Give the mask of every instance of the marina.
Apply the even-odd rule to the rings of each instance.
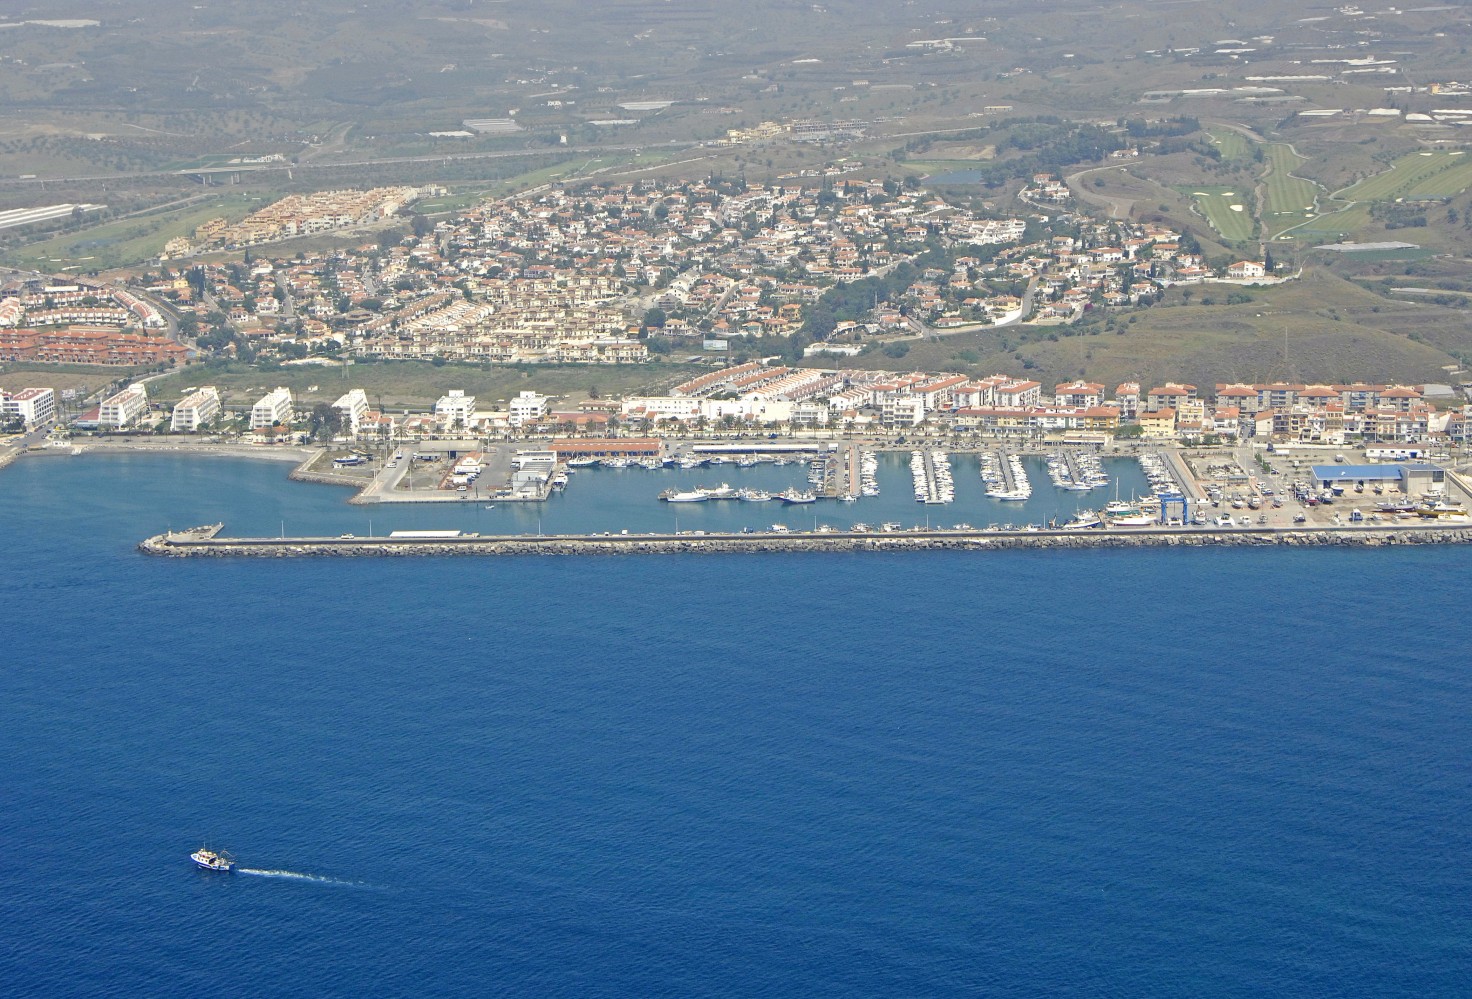
[[[480,456],[435,458],[435,445],[415,446],[421,467],[413,472],[418,489],[448,497],[425,503],[345,504],[336,490],[292,489],[293,503],[255,523],[230,516],[232,532],[245,536],[378,538],[403,530],[457,531],[485,537],[643,535],[709,536],[775,532],[834,534],[877,524],[885,534],[957,529],[1045,534],[1061,529],[1123,531],[1370,527],[1467,524],[1469,496],[1458,478],[1429,466],[1385,464],[1271,468],[1249,451],[1196,453],[1165,447],[1101,455],[1091,448],[1022,451],[996,447],[973,451],[933,446],[881,449],[858,442],[801,442],[754,440],[741,445],[666,442],[652,453],[565,454],[518,446],[515,464],[549,480],[546,498],[536,502],[487,501],[485,484],[497,463],[483,444]],[[297,480],[353,485],[375,478],[373,469],[318,474],[316,468],[336,455],[319,451],[290,475]],[[192,451],[84,449],[83,463],[187,460]],[[466,490],[447,493],[433,485],[459,467],[470,481]],[[262,471],[280,467],[273,462],[244,461],[240,467]],[[1100,482],[1108,482],[1111,501],[1099,497]],[[1066,487],[1092,481],[1089,490]]]
[[[1072,491],[1086,491],[1107,486],[1110,478],[1104,471],[1099,458],[1094,454],[1073,449],[1050,453],[1047,457],[1049,476],[1056,488]]]
[[[985,494],[988,498],[1006,502],[1025,502],[1032,497],[1032,485],[1020,455],[1003,451],[981,453],[981,477],[987,488]]]
[[[949,456],[946,452],[935,449],[911,451],[910,466],[914,484],[914,494],[916,502],[932,505],[949,504],[955,502],[955,486]]]

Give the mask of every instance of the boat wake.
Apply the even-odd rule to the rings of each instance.
[[[359,883],[329,877],[294,871],[236,868],[237,873],[248,875],[323,883],[345,885],[354,885]]]

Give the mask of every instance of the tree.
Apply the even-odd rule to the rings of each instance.
[[[324,402],[316,404],[311,411],[309,426],[309,431],[312,437],[317,440],[330,440],[340,435],[343,429],[343,420],[341,411]]]
[[[652,328],[663,328],[666,324],[668,317],[664,310],[654,307],[647,310],[643,318],[643,325]]]

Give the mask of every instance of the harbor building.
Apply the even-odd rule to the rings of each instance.
[[[290,425],[293,414],[293,400],[289,388],[278,387],[257,401],[251,409],[251,430],[260,430],[279,425]]]
[[[215,386],[204,386],[191,393],[173,407],[171,422],[171,430],[175,432],[195,432],[212,421],[221,412],[221,402],[218,390]]]
[[[1426,463],[1389,463],[1364,465],[1339,464],[1311,466],[1317,488],[1331,490],[1337,494],[1349,486],[1358,494],[1368,487],[1377,493],[1383,490],[1410,496],[1443,493],[1446,486],[1446,472],[1439,466]]]
[[[552,478],[556,471],[559,459],[556,450],[517,450],[513,457],[513,469],[510,485],[510,499],[545,499]]]
[[[359,388],[350,391],[336,400],[332,407],[341,414],[343,431],[350,436],[357,437],[361,422],[369,409],[366,393],[363,389]]]
[[[98,419],[99,428],[105,430],[120,430],[132,426],[148,411],[148,401],[146,387],[141,384],[127,387],[105,400],[100,408]]]
[[[437,426],[442,432],[469,427],[475,412],[476,396],[467,395],[463,390],[451,390],[436,402],[434,409],[434,415]]]
[[[13,394],[0,390],[0,417],[7,423],[18,419],[28,428],[49,424],[55,419],[55,390],[49,388],[26,388]]]

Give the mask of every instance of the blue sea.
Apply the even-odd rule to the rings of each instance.
[[[527,510],[354,508],[340,489],[287,482],[284,464],[162,456],[27,458],[0,473],[0,994],[7,996],[1454,996],[1472,991],[1472,627],[1467,550],[1219,550],[295,560],[154,560],[135,553],[136,541],[163,528],[224,520],[230,533],[380,531],[533,517]],[[598,518],[671,517],[651,496],[673,479],[578,479],[543,515],[571,527]],[[233,851],[243,870],[226,876],[194,870],[187,854],[204,842]],[[626,487],[640,504],[611,502]]]

